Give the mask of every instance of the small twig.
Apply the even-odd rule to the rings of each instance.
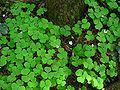
[[[26,2],[26,0],[22,1],[25,2]]]
[[[38,7],[40,7],[48,0],[42,0],[38,5]]]
[[[30,0],[31,4],[33,1],[34,0]]]

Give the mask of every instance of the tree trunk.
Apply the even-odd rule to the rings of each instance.
[[[46,15],[47,19],[51,21],[55,24],[62,26],[67,24],[68,25],[72,26],[74,24],[82,17],[85,10],[85,7],[84,0],[46,0],[46,1],[45,5],[48,11],[47,11]]]

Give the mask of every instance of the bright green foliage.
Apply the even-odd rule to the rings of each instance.
[[[81,35],[82,34],[81,23],[79,20],[74,26],[72,29],[75,33],[76,34]]]
[[[88,89],[84,86],[81,86],[83,87],[78,89],[80,90],[84,90]]]
[[[108,4],[109,8],[114,9],[118,8],[118,4],[117,4],[116,0],[107,0],[106,3]]]
[[[84,47],[82,47],[86,50],[85,51],[84,53],[86,57],[90,57],[95,55],[96,51],[96,47],[94,46],[93,48],[92,45],[84,45]]]
[[[19,88],[18,86],[18,90],[25,90],[25,87],[24,86],[20,86]]]
[[[57,79],[57,84],[60,84],[61,86],[65,86],[66,82],[60,79]]]
[[[94,77],[89,75],[86,71],[79,69],[76,71],[76,75],[78,76],[77,79],[78,82],[84,83],[87,78],[87,80],[88,82],[93,84],[93,86],[98,88],[99,89],[103,87],[103,79],[99,77],[97,78]]]
[[[22,80],[25,82],[27,82],[31,79],[27,76],[22,76]]]
[[[69,85],[68,87],[67,85],[67,90],[75,90],[74,87],[73,87]]]
[[[37,10],[37,15],[45,14],[43,13],[46,12],[48,10],[45,8],[41,8]]]
[[[103,30],[97,34],[100,35],[96,37],[97,41],[98,39],[99,41],[104,43],[105,42],[106,42],[105,34]]]
[[[10,74],[7,78],[7,81],[12,82],[16,80],[16,77],[15,76],[11,74],[11,76]]]
[[[11,86],[12,90],[17,90],[18,88],[17,84],[15,83],[14,82]]]
[[[109,44],[103,43],[98,43],[98,49],[101,54],[106,54],[107,53],[107,49],[110,49],[108,50],[112,51],[114,50],[114,46],[112,44],[108,43]]]
[[[82,23],[81,27],[84,29],[89,29],[90,25],[90,23],[86,20],[88,19],[82,19]]]
[[[26,75],[31,71],[28,69],[22,69],[21,74]]]
[[[87,59],[83,61],[83,63],[84,67],[89,69],[90,71],[94,66],[94,65],[91,58],[87,58]]]
[[[37,75],[41,74],[43,71],[42,65],[41,64],[37,64],[36,66],[37,67],[33,69],[34,73]]]
[[[35,82],[33,82],[29,81],[28,84],[29,87],[36,87],[35,84]]]
[[[95,10],[94,10],[91,8],[88,9],[89,14],[88,15],[93,19],[95,26],[95,28],[99,30],[103,27],[103,24],[104,24],[106,24],[107,20],[106,21],[106,17],[109,12],[107,8],[101,7],[97,5],[99,4],[95,1],[84,0],[86,1],[84,2],[90,6],[94,7]],[[104,23],[102,24],[102,21]]]
[[[100,89],[103,87],[103,80],[102,79],[98,77],[97,79],[95,78],[93,78],[93,82],[92,82],[95,88],[96,86],[97,88]]]
[[[76,71],[76,75],[79,76],[81,76],[83,72],[83,71],[84,70],[80,69]]]
[[[9,50],[9,47],[4,47],[1,53],[4,55],[8,55],[9,53],[8,54]]]
[[[98,19],[94,20],[95,26],[95,28],[99,30],[103,27],[102,23],[98,20],[96,20]]]
[[[45,83],[47,87],[51,87],[51,81],[50,80],[46,80]]]
[[[108,63],[109,61],[109,57],[107,55],[103,54],[102,53],[102,57],[100,59],[101,62],[104,63]]]
[[[39,38],[41,43],[45,43],[48,39],[48,36],[45,34],[39,33],[39,37],[37,38]]]
[[[76,54],[74,55],[80,56],[84,56],[84,52],[82,44],[77,44],[77,45],[73,50],[73,52]]]
[[[116,10],[120,11],[120,8],[115,0],[103,0],[102,2],[109,6],[107,8],[95,0],[85,0],[85,2],[88,6],[88,14],[80,22],[80,20],[72,27],[65,25],[62,27],[55,25],[51,22],[44,18],[42,18],[42,14],[47,11],[46,8],[39,8],[36,12],[37,16],[32,16],[34,13],[35,4],[28,4],[21,2],[15,3],[11,6],[11,10],[12,18],[6,18],[6,24],[9,29],[9,32],[2,32],[2,37],[0,34],[0,47],[1,51],[0,64],[0,70],[4,69],[8,70],[6,75],[0,75],[0,90],[49,90],[53,87],[55,87],[59,90],[76,90],[76,86],[75,88],[74,85],[69,85],[70,80],[69,82],[68,78],[74,75],[76,75],[75,81],[71,82],[78,82],[83,84],[83,87],[79,87],[79,90],[86,90],[85,84],[87,83],[92,85],[95,88],[101,90],[104,86],[105,81],[110,75],[110,78],[114,77],[118,75],[117,70],[117,64],[113,57],[114,53],[117,49],[118,53],[115,54],[119,54],[120,52],[119,48],[120,44],[119,40],[120,34],[120,21]],[[68,41],[73,41],[72,45],[69,48]],[[112,13],[114,9],[116,12]],[[71,71],[75,69],[77,71]],[[67,48],[70,49],[71,50],[67,50]]]
[[[21,86],[22,84],[23,86],[23,81],[21,80],[17,80],[16,83]]]
[[[105,79],[106,77],[105,72],[106,66],[103,64],[99,66],[99,73],[101,77]]]
[[[118,8],[118,12],[120,12],[120,5]]]
[[[44,68],[47,73],[48,73],[52,70],[51,69],[50,67],[46,67]]]
[[[57,48],[61,46],[60,45],[61,42],[58,38],[57,40],[55,36],[51,36],[50,39],[50,45]]]
[[[44,79],[47,79],[48,75],[48,73],[44,72],[42,72],[41,75]]]
[[[0,44],[7,44],[8,40],[7,41],[6,37],[1,37],[0,40]]]
[[[67,59],[67,55],[66,51],[62,48],[58,48],[59,53],[58,56],[57,54],[58,58],[63,59]]]
[[[112,60],[111,59],[107,54],[109,54],[108,51],[109,49],[111,53],[115,48],[115,45],[113,44],[120,35],[120,29],[117,27],[120,27],[119,18],[116,13],[111,13],[110,14],[109,9],[117,9],[117,7],[119,12],[119,8],[117,3],[116,0],[111,0],[103,1],[107,3],[109,7],[107,8],[99,6],[98,2],[97,2],[94,0],[85,0],[85,3],[89,5],[88,12],[89,17],[92,19],[96,30],[98,29],[99,30],[97,34],[93,36],[94,31],[91,31],[91,28],[90,30],[86,32],[85,38],[90,41],[96,40],[100,43],[97,43],[97,46],[93,44],[91,45],[82,45],[81,43],[76,45],[73,49],[74,54],[73,55],[71,58],[72,65],[73,65],[76,67],[83,65],[84,68],[82,70],[81,68],[76,71],[77,81],[83,83],[87,80],[89,84],[90,83],[95,87],[98,89],[102,89],[104,85],[103,83],[107,76],[108,74],[111,77],[117,76],[116,68],[116,62]],[[93,56],[96,56],[96,52],[100,51],[100,57],[98,61],[99,61],[101,62],[100,66],[97,61],[92,60]],[[85,23],[87,23],[87,21],[88,20],[84,19],[82,20],[82,24]],[[98,74],[95,74],[95,72],[97,72],[99,73],[99,78],[98,75]],[[103,26],[108,26],[108,28],[107,29]],[[109,66],[109,70],[108,67],[106,65],[107,63]],[[96,71],[92,71],[93,68]],[[85,25],[82,25],[82,29],[84,26]],[[80,27],[80,25],[76,26],[79,27]],[[86,29],[88,28],[83,28]],[[87,71],[85,70],[88,69]],[[113,2],[113,6],[112,4]],[[82,56],[82,60],[81,58]],[[109,15],[111,16],[108,16]],[[119,43],[118,44],[119,46]],[[99,51],[96,51],[97,50]]]
[[[120,46],[120,42],[118,42],[118,46]]]
[[[60,29],[59,31],[60,27],[61,26],[57,26],[55,25],[51,22],[48,23],[48,28],[50,29],[50,33],[59,37],[60,33]]]
[[[72,72],[68,69],[70,68],[65,67],[68,62],[67,57],[67,52],[60,46],[61,44],[61,40],[59,39],[60,35],[60,33],[62,33],[66,36],[70,35],[71,33],[70,32],[71,28],[69,26],[65,25],[64,27],[66,34],[60,31],[60,27],[52,24],[51,22],[48,22],[48,20],[44,18],[32,17],[30,15],[32,10],[34,9],[35,5],[31,4],[27,4],[20,2],[22,3],[17,3],[12,5],[11,10],[11,12],[14,17],[13,19],[9,18],[6,19],[7,26],[9,27],[9,31],[10,37],[9,37],[3,36],[1,39],[0,44],[5,45],[7,46],[2,46],[2,51],[1,53],[2,55],[0,59],[0,67],[2,67],[7,66],[8,70],[12,73],[8,76],[6,80],[8,84],[17,80],[18,81],[9,87],[14,88],[11,90],[24,90],[28,89],[29,90],[33,88],[37,88],[39,82],[36,80],[38,76],[43,80],[45,84],[44,86],[42,81],[39,87],[44,90],[49,90],[51,86],[52,87],[56,85],[55,81],[58,79],[62,80],[61,86],[62,85],[63,86],[67,83],[64,81],[71,73]],[[43,14],[46,10],[45,8],[41,8],[37,10],[37,15],[39,15]],[[27,82],[28,87],[20,86]],[[60,64],[60,65],[57,66],[56,61],[57,60],[58,60]],[[18,75],[22,76],[18,79],[16,79],[16,76],[20,76]],[[1,88],[5,88],[5,84],[1,86]],[[10,38],[10,42],[6,39]],[[57,49],[59,53],[55,53]],[[54,74],[58,74],[59,75],[54,75]],[[47,66],[44,65],[47,64]],[[44,68],[42,67],[45,66]],[[47,79],[49,80],[44,80]]]
[[[116,67],[116,63],[114,61],[110,61],[109,64],[110,69],[108,71],[107,69],[107,74],[111,76],[109,77],[117,76],[117,72],[115,68],[113,67]]]
[[[93,20],[95,18],[93,9],[91,8],[88,9],[89,14],[88,14]]]
[[[42,79],[40,82],[40,86],[42,89],[45,85],[45,83]]]
[[[92,40],[94,40],[94,36],[91,31],[87,31],[87,35],[84,37],[88,40],[94,41]]]
[[[7,58],[5,56],[1,56],[0,61],[0,66],[3,66],[7,64]]]
[[[62,28],[60,28],[60,33],[63,35],[67,37],[68,36],[71,34],[70,30],[72,29],[67,25],[66,25]]]
[[[79,56],[72,56],[71,58],[72,64],[73,66],[78,67],[78,65],[82,64],[81,63],[81,59],[79,59]]]
[[[107,25],[109,28],[112,34],[113,33],[114,33],[114,37],[117,36],[117,37],[120,36],[120,34],[119,29],[120,31],[119,27],[120,27],[119,19],[115,13],[111,13],[107,23]]]
[[[45,56],[46,52],[46,50],[42,49],[37,51],[37,55],[42,57]]]
[[[85,79],[85,76],[83,76],[83,70],[80,69],[76,71],[76,75],[78,76],[77,79],[78,82],[84,83]]]
[[[116,37],[114,35],[113,36],[109,30],[103,30],[97,34],[100,35],[96,37],[97,41],[98,39],[99,41],[105,43],[103,42],[109,41],[111,43],[116,40]]]
[[[46,81],[41,80],[40,83],[40,87],[44,89],[42,90],[49,90],[49,89],[51,86],[51,81],[49,80],[44,80]]]
[[[81,44],[78,44],[73,50],[73,51],[75,54],[76,55],[82,57],[87,56],[85,57],[90,57],[95,55],[96,51],[96,46],[88,45],[85,44],[83,47]]]

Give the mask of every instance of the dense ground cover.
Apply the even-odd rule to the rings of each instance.
[[[36,10],[36,5],[34,4],[25,3],[21,2],[13,3],[9,10],[9,16],[5,18],[5,22],[0,24],[0,49],[1,53],[0,64],[0,89],[3,90],[67,90],[84,90],[97,89],[97,90],[105,88],[118,79],[119,81],[119,77],[120,47],[120,20],[119,22],[120,14],[120,5],[119,7],[120,2],[113,0],[99,1],[93,0],[84,0],[88,10],[86,14],[82,19],[77,21],[73,26],[66,25],[62,26],[55,25],[54,22],[51,22],[44,18],[43,15],[48,10],[46,8],[42,7]],[[117,83],[115,87],[119,89],[119,83]]]

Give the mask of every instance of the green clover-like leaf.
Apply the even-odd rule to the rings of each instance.
[[[41,15],[40,16],[45,12],[48,10],[45,8],[41,8],[37,10],[37,15]]]
[[[30,69],[25,68],[21,70],[21,74],[26,75],[30,72]]]

